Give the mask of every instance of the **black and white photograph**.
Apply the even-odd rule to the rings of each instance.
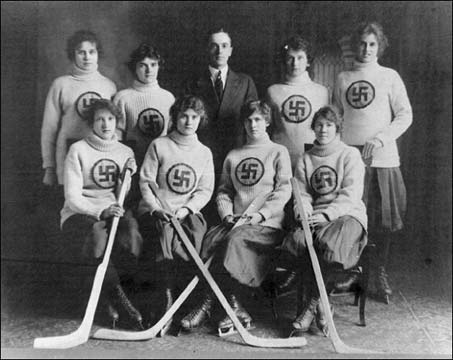
[[[1,1],[1,358],[452,358],[452,1]]]

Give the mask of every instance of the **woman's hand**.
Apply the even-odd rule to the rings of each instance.
[[[316,213],[314,214],[308,218],[308,222],[310,226],[315,227],[324,223],[327,223],[328,221],[327,217],[322,213]]]
[[[370,162],[374,152],[377,149],[383,147],[383,144],[381,140],[377,138],[372,138],[374,139],[371,139],[366,142],[362,151],[362,156],[366,164]]]
[[[181,221],[185,219],[190,213],[190,210],[188,208],[184,207],[181,208],[177,210],[175,215],[178,220]]]
[[[113,204],[111,205],[102,211],[100,218],[103,220],[105,220],[111,217],[118,216],[116,217],[120,217],[124,215],[124,211],[123,207],[118,204]]]
[[[264,218],[262,214],[258,212],[254,212],[256,213],[252,213],[247,216],[247,224],[252,225],[256,225],[264,221]]]
[[[173,214],[163,209],[158,209],[153,211],[152,215],[163,221],[169,222],[171,217],[173,216]]]
[[[54,167],[49,167],[45,168],[45,173],[43,179],[43,184],[49,186],[53,186],[57,184],[57,178],[56,174],[55,169]]]

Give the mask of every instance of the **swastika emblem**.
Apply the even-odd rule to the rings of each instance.
[[[311,114],[312,110],[311,104],[309,100],[303,96],[299,95],[292,95],[285,100],[282,105],[281,111],[286,121],[294,123],[300,123],[308,119]]]
[[[374,100],[375,96],[375,88],[371,83],[367,81],[362,80],[358,81],[352,83],[348,88],[346,92],[346,100],[350,106],[356,109],[361,109],[367,107]]]
[[[86,112],[88,108],[95,100],[100,99],[101,99],[101,95],[95,92],[93,92],[89,91],[82,94],[77,99],[75,104],[77,113],[82,119],[86,119]]]
[[[252,186],[256,184],[260,181],[264,174],[264,166],[262,162],[258,159],[253,157],[249,157],[242,160],[237,166],[235,170],[235,174],[236,178],[242,185],[247,186]]]
[[[149,108],[142,111],[139,115],[137,121],[137,126],[144,135],[153,139],[161,135],[164,128],[164,118],[162,114],[157,110],[153,108]]]
[[[197,177],[195,172],[193,168],[185,163],[179,163],[172,166],[167,173],[166,179],[168,187],[174,192],[180,194],[186,194],[193,190],[195,186],[197,181]]]
[[[113,160],[109,159],[101,159],[95,163],[92,169],[92,177],[95,183],[100,187],[106,189],[113,188],[116,184],[117,179],[119,175],[119,167]]]
[[[332,168],[328,166],[321,166],[315,170],[312,175],[310,179],[310,184],[312,188],[317,194],[322,195],[326,195],[332,192],[336,189],[338,180],[336,171]]]

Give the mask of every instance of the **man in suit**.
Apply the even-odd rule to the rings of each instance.
[[[201,74],[186,85],[186,93],[201,97],[204,101],[207,108],[209,123],[207,127],[198,133],[200,141],[209,147],[213,154],[216,179],[217,184],[221,174],[224,159],[230,150],[243,144],[244,131],[240,116],[240,108],[249,101],[258,99],[256,87],[251,77],[245,74],[233,72],[228,65],[228,61],[232,54],[233,48],[229,34],[221,28],[209,33],[207,46],[208,68]]]

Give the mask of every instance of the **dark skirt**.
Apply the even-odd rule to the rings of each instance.
[[[159,262],[163,260],[174,260],[175,256],[185,261],[190,261],[191,257],[170,222],[165,222],[156,218],[148,213],[141,216],[138,220],[141,232],[145,240],[145,257],[150,261]],[[207,227],[204,217],[200,213],[188,215],[181,223],[181,225],[189,239],[196,249],[199,254],[200,252],[203,238],[206,233]]]
[[[387,168],[375,168],[367,167],[365,178],[365,183],[363,201],[367,207],[368,223],[368,228],[373,232],[382,228],[387,231],[394,232],[402,229],[404,225],[403,221],[406,211],[406,190],[402,175],[399,167]]]
[[[67,219],[63,224],[62,228],[65,239],[71,242],[70,246],[73,259],[78,262],[95,265],[101,261],[106,248],[111,223],[111,219],[107,221],[100,221],[91,216],[80,214],[75,214]],[[136,271],[138,258],[142,250],[143,240],[138,229],[137,222],[128,211],[125,216],[120,218],[112,250],[111,257],[112,262],[120,273],[131,273]],[[76,246],[79,250],[73,251]]]
[[[365,230],[358,220],[350,216],[343,216],[333,221],[325,224],[326,225],[316,227],[313,231],[313,244],[320,259],[326,264],[340,266],[345,270],[352,268],[356,265],[367,242],[367,235]],[[286,251],[299,258],[306,258],[307,252],[304,232],[299,226],[285,237],[280,249]]]
[[[259,225],[242,225],[230,231],[230,227],[223,225],[219,225],[209,230],[203,243],[202,255],[205,259],[215,252],[215,254],[223,259],[223,265],[232,278],[236,279],[241,284],[251,287],[259,287],[273,267],[271,265],[277,255],[276,248],[282,241],[284,232],[278,229]]]

